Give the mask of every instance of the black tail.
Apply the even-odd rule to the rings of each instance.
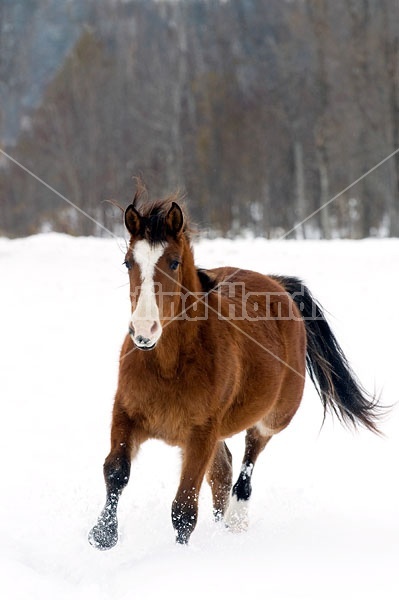
[[[329,410],[337,415],[340,421],[347,425],[356,427],[361,424],[373,432],[380,433],[377,424],[381,411],[376,398],[368,394],[359,383],[331,329],[328,324],[321,308],[316,302],[308,289],[299,279],[292,277],[278,277],[274,277],[286,290],[290,294],[300,311],[304,321],[307,334],[307,354],[306,359],[307,369],[324,406],[324,414]]]

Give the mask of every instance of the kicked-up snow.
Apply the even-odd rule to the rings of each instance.
[[[202,267],[229,265],[301,277],[326,310],[331,326],[359,377],[368,390],[381,392],[383,403],[394,406],[382,425],[385,436],[380,438],[366,431],[348,432],[329,416],[322,426],[322,406],[311,384],[307,383],[302,404],[291,425],[272,440],[255,465],[248,531],[235,535],[213,521],[210,492],[205,482],[201,492],[199,522],[188,547],[176,546],[169,513],[179,478],[179,450],[154,441],[146,442],[132,467],[131,480],[121,498],[119,514],[120,541],[112,551],[98,552],[88,544],[87,535],[105,502],[102,463],[107,454],[113,395],[116,388],[119,350],[130,319],[128,278],[123,264],[125,241],[78,238],[49,234],[18,240],[0,239],[0,399],[1,476],[0,481],[0,596],[7,600],[70,600],[184,599],[251,598],[255,593],[271,600],[322,600],[338,598],[396,600],[399,596],[399,480],[398,476],[399,438],[398,386],[399,292],[399,240],[269,242],[261,239],[237,241],[201,241],[196,246],[196,263]],[[228,441],[238,477],[244,448],[242,435]]]

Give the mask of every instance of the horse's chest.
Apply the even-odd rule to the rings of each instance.
[[[148,381],[143,385],[137,384],[132,392],[126,399],[126,409],[130,417],[138,422],[148,435],[150,437],[161,439],[172,445],[182,445],[192,427],[201,425],[207,415],[201,409],[203,402],[193,389],[190,393],[179,388],[178,381],[165,382]]]

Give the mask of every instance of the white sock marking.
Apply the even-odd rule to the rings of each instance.
[[[238,500],[236,496],[232,495],[230,498],[229,504],[224,516],[224,522],[233,533],[238,533],[243,532],[247,530],[249,525],[248,510],[249,501],[242,500]]]

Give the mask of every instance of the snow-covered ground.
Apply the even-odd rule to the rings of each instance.
[[[353,435],[329,418],[321,431],[322,407],[312,387],[307,385],[302,406],[289,428],[274,439],[256,464],[249,532],[237,536],[212,522],[210,492],[204,484],[200,502],[200,518],[189,547],[176,547],[169,514],[179,475],[179,452],[159,442],[146,442],[133,468],[131,480],[120,502],[120,543],[110,552],[95,551],[87,542],[87,535],[105,501],[101,466],[107,453],[112,400],[116,384],[119,349],[127,327],[129,311],[123,240],[75,239],[53,233],[14,241],[0,239],[0,336],[0,441],[1,445],[0,514],[0,595],[7,600],[61,600],[182,599],[251,598],[255,592],[270,600],[337,598],[395,600],[399,597],[398,563],[399,559],[399,410],[394,408],[384,424],[385,440],[363,431]],[[395,405],[398,399],[399,281],[399,240],[269,242],[258,239],[250,241],[202,241],[196,245],[197,264],[204,267],[229,264],[261,271],[301,276],[330,314],[330,322],[354,369],[368,389],[382,391],[384,403]],[[242,435],[230,441],[237,473],[243,452]]]

